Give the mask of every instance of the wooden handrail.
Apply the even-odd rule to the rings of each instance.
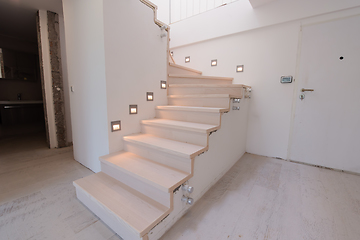
[[[164,29],[167,31],[169,31],[170,27],[164,23],[158,20],[157,17],[157,6],[151,2],[147,0],[140,0],[140,2],[141,2],[152,9],[153,9],[154,13],[154,20],[155,24],[159,26],[160,27],[165,27]]]

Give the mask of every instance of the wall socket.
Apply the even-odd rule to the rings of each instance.
[[[233,103],[240,103],[240,98],[234,98],[233,101]]]
[[[232,110],[240,110],[240,107],[238,106],[234,106],[233,105]]]

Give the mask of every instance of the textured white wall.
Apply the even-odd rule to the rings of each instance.
[[[288,158],[288,150],[291,119],[292,105],[294,93],[294,84],[280,84],[280,76],[285,75],[296,76],[300,30],[301,25],[321,22],[352,15],[360,14],[360,8],[353,8],[347,10],[337,11],[327,14],[322,14],[316,17],[305,18],[300,20],[287,22],[266,27],[243,31],[230,35],[196,43],[173,48],[174,56],[176,63],[203,71],[203,75],[227,76],[235,78],[234,83],[242,83],[251,85],[253,89],[249,112],[247,147],[247,152],[274,157]],[[191,38],[191,28],[186,36],[179,36],[187,30],[179,26],[172,25],[172,42],[188,43],[187,37]],[[236,65],[245,64],[243,73],[235,73]],[[218,59],[218,67],[211,67],[209,62],[213,59]],[[190,63],[184,64],[185,55],[191,57]],[[224,7],[217,10],[221,13],[218,17],[222,17]],[[228,18],[232,18],[232,9],[229,9]],[[201,29],[209,29],[212,27],[205,24]],[[192,18],[196,24],[199,20],[196,16]],[[279,1],[263,5],[266,7]],[[214,34],[218,33],[215,25]],[[249,22],[256,21],[250,17]],[[258,15],[257,18],[263,18],[263,15]],[[217,16],[213,10],[213,17]],[[178,41],[175,36],[182,39]],[[269,16],[269,13],[262,13]]]
[[[43,70],[43,77],[45,93],[46,109],[48,129],[50,148],[55,148],[58,144],[56,136],[55,117],[53,101],[52,82],[51,69],[50,56],[50,52],[48,36],[47,11],[45,10],[39,10],[39,21],[40,33],[42,58]]]
[[[107,154],[109,150],[108,128],[107,107],[105,65],[104,34],[103,15],[103,0],[63,0],[63,6],[65,29],[66,49],[69,85],[74,87],[74,92],[70,92],[70,99],[72,131],[74,150],[74,156],[77,161],[96,172],[100,170],[99,156]]]
[[[67,138],[67,142],[70,143],[72,142],[72,130],[71,121],[70,100],[70,89],[68,75],[67,64],[66,47],[65,38],[64,21],[64,17],[61,15],[59,15],[59,30],[61,49],[62,72],[63,79],[64,99],[65,112],[66,124]]]

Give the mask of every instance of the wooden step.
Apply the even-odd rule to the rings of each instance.
[[[169,106],[156,106],[156,118],[175,120],[188,122],[201,123],[220,126],[220,117],[222,113],[228,111],[228,109],[224,108],[199,107],[189,106],[173,106],[167,105]]]
[[[150,185],[158,189],[167,193],[171,192],[182,183],[185,181],[189,174],[181,171],[177,169],[158,163],[129,152],[123,151],[111,154],[100,157],[100,161],[104,163],[109,165],[118,170],[119,174],[125,174],[132,178],[136,179],[142,182],[147,185]]]
[[[197,70],[182,66],[177,64],[171,63],[169,63],[169,68],[168,73],[171,74],[178,74],[195,75],[201,75],[202,73],[202,72]]]
[[[160,152],[166,153],[185,158],[191,159],[203,152],[205,147],[192,144],[185,143],[177,141],[166,139],[158,137],[148,134],[133,134],[135,135],[125,136],[124,141],[139,145],[145,147],[154,149]]]
[[[217,125],[204,124],[198,123],[180,121],[165,119],[153,119],[149,120],[141,120],[142,128],[142,133],[150,134],[164,138],[193,144],[203,146],[207,146],[208,142],[208,135],[209,133],[218,129]]]
[[[242,99],[244,89],[244,85],[240,84],[170,84],[169,87],[169,95],[180,95],[201,94],[228,94],[232,95],[237,96]]]
[[[168,79],[168,83],[171,84],[232,84],[233,78],[225,77],[204,76],[200,75],[196,76],[197,75],[191,75],[173,74],[169,74]]]
[[[233,98],[237,98],[241,97],[237,95],[221,94],[193,94],[191,95],[168,95],[168,104],[170,105],[183,106],[188,106],[209,107],[214,107],[230,109],[230,99]]]
[[[120,236],[124,239],[140,239],[148,234],[148,232],[166,216],[170,213],[170,209],[157,202],[109,176],[102,172],[100,172],[75,181],[74,185],[76,189],[78,199],[92,211]]]

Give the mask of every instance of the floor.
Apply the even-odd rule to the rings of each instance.
[[[360,176],[249,154],[245,154],[226,175],[197,202],[183,218],[181,218],[160,240],[188,240],[199,239],[203,240],[242,239],[282,239],[286,240],[307,239],[350,239],[360,239]],[[47,148],[42,134],[0,139],[0,240],[60,239],[115,240],[121,239],[80,203],[76,198],[72,181],[93,173],[73,160],[72,148],[67,148],[51,150]]]

